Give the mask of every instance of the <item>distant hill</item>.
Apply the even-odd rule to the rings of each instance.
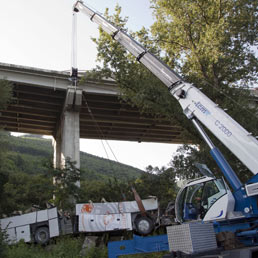
[[[7,168],[9,172],[15,171],[19,171],[31,174],[43,173],[47,173],[47,168],[46,164],[52,162],[53,152],[53,148],[51,142],[51,140],[45,139],[39,136],[30,135],[26,135],[21,137],[10,136],[7,155],[6,155],[8,167]],[[126,180],[139,177],[143,172],[142,170],[120,163],[106,159],[95,156],[84,152],[80,152],[81,160],[81,175],[83,179],[94,180],[105,180],[111,177],[115,177],[121,180]]]

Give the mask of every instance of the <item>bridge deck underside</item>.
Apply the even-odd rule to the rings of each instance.
[[[88,93],[83,93],[83,101],[80,114],[80,138],[119,140],[146,142],[183,143],[181,135],[183,129],[177,124],[173,124],[165,119],[156,119],[147,114],[142,114],[136,109],[123,102],[115,95]],[[63,110],[66,93],[65,90],[42,87],[16,83],[14,86],[14,97],[12,102],[7,109],[1,111],[0,120],[0,125],[7,131],[28,133],[44,135],[55,135],[56,130],[60,121]]]

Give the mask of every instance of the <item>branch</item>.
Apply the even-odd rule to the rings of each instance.
[[[190,48],[179,43],[175,41],[169,40],[171,41],[166,40],[159,39],[155,40],[150,40],[157,43],[159,42],[163,42],[171,44],[175,44],[180,46],[182,48],[190,50]]]
[[[202,15],[202,16],[204,19],[207,25],[210,25],[207,18],[205,14],[205,12],[202,7],[197,0],[197,4],[201,11]]]

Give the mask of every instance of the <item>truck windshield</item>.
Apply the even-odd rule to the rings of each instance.
[[[222,179],[216,179],[205,182],[199,183],[187,186],[180,192],[179,192],[176,204],[176,213],[177,221],[182,222],[186,221],[193,220],[203,219],[205,215],[212,205],[227,192],[225,185]]]

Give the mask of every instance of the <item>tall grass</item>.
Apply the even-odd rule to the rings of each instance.
[[[0,255],[1,258],[108,258],[108,251],[106,247],[100,247],[90,248],[85,251],[83,255],[81,251],[83,243],[84,238],[79,237],[77,238],[70,236],[65,236],[57,239],[53,242],[46,246],[43,246],[31,244],[27,244],[21,241],[17,244],[9,246],[4,245],[3,251]],[[162,253],[142,254],[121,256],[127,258],[163,258],[164,252]],[[0,253],[1,251],[1,244],[0,246]]]
[[[56,241],[51,243],[47,246],[43,246],[31,244],[27,244],[21,241],[17,244],[6,247],[3,252],[0,256],[2,258],[101,258],[107,257],[107,248],[93,248],[86,250],[85,255],[82,256],[81,251],[84,238],[75,238],[71,236],[66,236],[64,237],[59,237]]]

